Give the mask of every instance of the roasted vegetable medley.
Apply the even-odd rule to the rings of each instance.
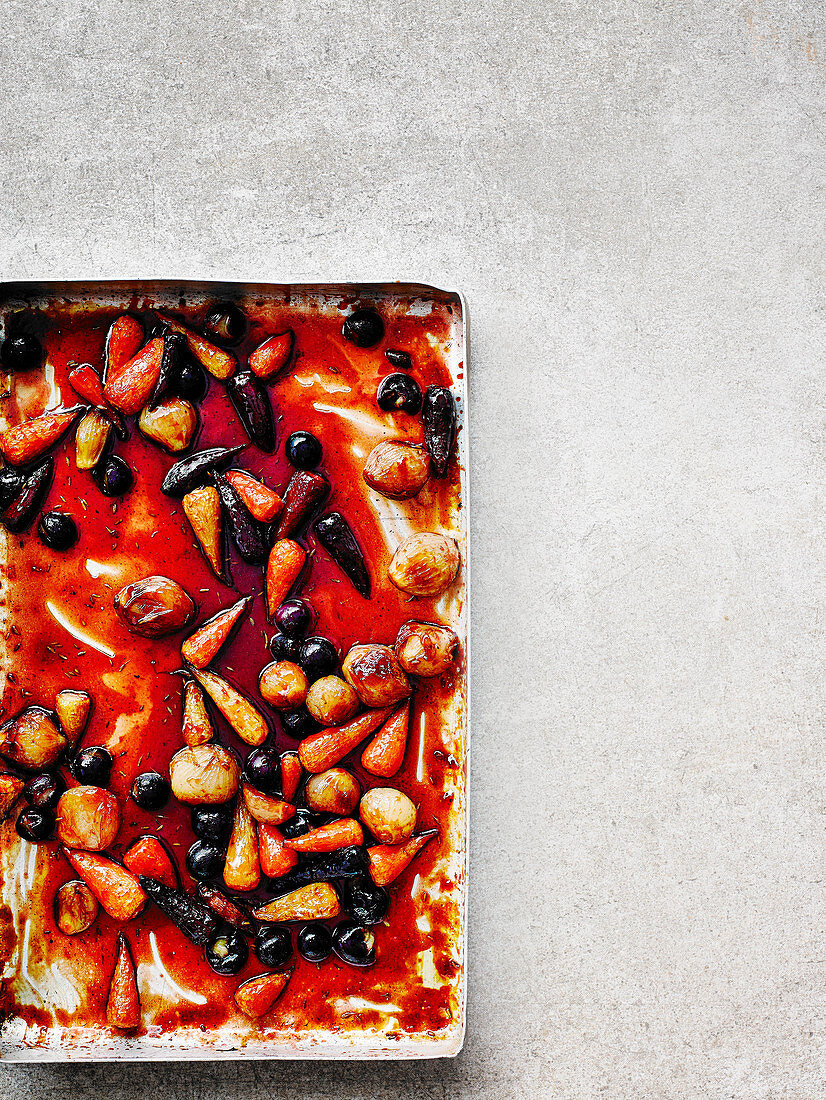
[[[189,311],[135,307],[110,317],[100,358],[70,363],[60,404],[8,419],[0,438],[0,521],[10,536],[8,558],[31,566],[9,640],[29,629],[23,609],[46,604],[52,625],[74,629],[50,585],[72,559],[77,580],[66,590],[90,611],[62,649],[43,646],[44,676],[10,654],[0,737],[0,819],[24,841],[51,853],[51,908],[58,941],[94,942],[107,971],[101,1023],[125,1033],[146,1027],[139,960],[183,938],[217,977],[232,1010],[254,1020],[274,1014],[305,965],[349,974],[347,990],[368,989],[369,971],[418,936],[414,909],[395,903],[397,887],[410,897],[416,868],[441,845],[452,800],[440,778],[463,764],[425,730],[463,673],[464,649],[446,611],[463,564],[454,529],[433,520],[448,516],[458,486],[456,397],[422,362],[420,344],[407,350],[377,303],[343,307],[335,337],[357,380],[363,362],[366,383],[340,382],[294,328],[269,329],[241,303],[217,301]],[[7,323],[0,363],[12,381],[43,371],[50,351],[23,315]],[[338,410],[366,411],[380,433],[357,438]],[[18,693],[18,666],[32,686]],[[444,1007],[427,1022],[443,1027]],[[187,981],[198,994],[198,970]]]

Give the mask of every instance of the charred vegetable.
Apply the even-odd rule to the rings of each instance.
[[[32,523],[46,498],[53,478],[54,464],[51,458],[47,459],[25,475],[21,486],[16,495],[0,517],[0,521],[6,529],[14,533],[19,533],[27,529]]]
[[[385,357],[391,365],[400,370],[406,370],[408,371],[413,369],[413,363],[410,354],[406,351],[398,349],[387,349],[385,352]]]
[[[163,337],[163,346],[159,376],[149,402],[150,406],[154,405],[172,388],[181,368],[184,351],[186,347],[186,339],[182,334],[167,329]]]
[[[364,598],[369,599],[371,594],[371,582],[365,559],[352,530],[347,522],[339,512],[331,512],[317,521],[314,526],[319,541],[353,584],[356,589]]]
[[[141,875],[139,879],[140,885],[148,896],[169,919],[190,941],[199,946],[205,946],[218,935],[222,922],[213,910],[206,904],[180,891],[174,890],[151,878]]]
[[[386,915],[389,907],[389,895],[385,889],[376,885],[368,874],[346,880],[339,889],[343,912],[358,924],[369,926],[380,924]]]
[[[271,454],[275,448],[275,429],[271,404],[267,390],[251,371],[236,373],[227,383],[227,391],[234,407],[251,442],[261,450]]]
[[[308,857],[306,861],[288,873],[271,882],[271,888],[279,894],[288,893],[300,887],[313,883],[328,882],[360,876],[369,870],[369,863],[366,851],[363,847],[352,846],[313,857]]]
[[[0,469],[0,510],[4,510],[10,505],[22,488],[25,478],[24,473],[15,467],[7,466]]]
[[[432,458],[435,477],[442,478],[446,476],[451,456],[456,430],[456,408],[454,399],[449,389],[437,386],[429,386],[425,392],[422,407],[422,420],[424,428],[425,445]]]
[[[252,923],[249,917],[237,904],[232,901],[215,886],[201,883],[198,890],[198,896],[216,912],[222,919],[240,929],[247,932],[252,931]]]
[[[235,455],[244,449],[243,445],[228,448],[216,447],[198,451],[176,462],[167,472],[161,484],[161,490],[165,495],[173,497],[182,497],[191,491],[206,484],[213,473],[227,465]]]
[[[326,478],[320,473],[299,469],[291,478],[284,496],[284,507],[280,517],[275,538],[280,539],[290,536],[300,528],[312,515],[329,493],[330,486]]]
[[[267,559],[269,548],[265,527],[254,519],[242,502],[238,494],[225,476],[216,473],[215,483],[232,538],[242,559],[250,563],[263,563]]]

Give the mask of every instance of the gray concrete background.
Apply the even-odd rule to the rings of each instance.
[[[251,1],[5,0],[0,13],[0,275],[27,277],[154,275],[313,280],[418,277],[467,291],[473,318],[472,382],[476,644],[469,1034],[465,1053],[452,1064],[0,1069],[0,1097],[69,1100],[460,1097],[826,1097],[826,694],[824,678],[826,490],[826,239],[826,5],[776,0],[682,3],[396,0]]]

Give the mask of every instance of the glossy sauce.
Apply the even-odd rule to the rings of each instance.
[[[200,552],[179,501],[161,495],[158,485],[175,459],[141,436],[131,421],[129,439],[114,446],[136,474],[135,488],[123,499],[106,498],[74,463],[73,430],[54,450],[56,476],[45,507],[72,514],[81,532],[78,544],[65,555],[43,548],[34,531],[11,537],[8,568],[9,643],[8,676],[2,700],[3,720],[32,702],[51,707],[60,688],[86,688],[94,699],[93,715],[80,745],[106,744],[116,757],[111,786],[123,809],[123,825],[112,852],[118,858],[140,834],[155,834],[171,845],[186,889],[195,890],[183,861],[193,839],[188,810],[173,799],[159,814],[142,811],[127,795],[135,774],[151,769],[167,774],[170,757],[181,747],[181,634],[153,641],[130,634],[112,609],[112,597],[123,585],[156,572],[180,581],[199,606],[199,622],[247,593],[255,594],[252,613],[212,666],[250,697],[268,718],[278,752],[297,747],[257,692],[258,671],[271,659],[266,642],[276,631],[264,618],[262,568],[245,565],[232,553],[232,588],[217,582]],[[214,974],[197,949],[152,905],[125,928],[139,972],[144,1030],[157,1035],[184,1026],[210,1030],[229,1023],[248,1032],[378,1029],[390,1035],[439,1031],[450,1025],[456,1002],[451,984],[462,961],[456,940],[458,876],[444,875],[451,858],[447,825],[465,764],[441,716],[450,703],[465,698],[463,660],[449,676],[417,683],[405,764],[392,780],[374,779],[359,768],[362,746],[342,762],[367,786],[397,785],[420,806],[416,832],[436,826],[440,831],[389,889],[392,907],[376,930],[378,962],[368,970],[353,969],[335,958],[316,966],[294,955],[292,979],[274,1009],[258,1023],[238,1015],[231,997],[240,982],[265,970],[254,957],[240,974],[225,979]],[[250,351],[271,334],[294,328],[298,353],[295,363],[269,387],[276,420],[278,450],[270,456],[249,445],[233,465],[251,471],[282,494],[292,471],[283,455],[286,436],[300,428],[317,434],[325,450],[320,468],[332,485],[324,510],[340,510],[356,533],[372,574],[373,596],[365,601],[310,534],[301,537],[311,559],[296,592],[310,601],[318,617],[311,631],[333,639],[343,656],[358,641],[393,643],[400,626],[409,619],[447,621],[430,600],[405,598],[385,577],[394,546],[412,530],[456,531],[459,502],[458,469],[443,481],[431,480],[416,500],[394,505],[366,488],[360,473],[371,448],[383,438],[423,441],[420,418],[378,411],[374,396],[380,379],[394,370],[382,354],[388,346],[410,350],[420,386],[452,384],[443,356],[451,319],[441,304],[425,316],[410,315],[401,305],[378,303],[388,325],[385,339],[376,349],[360,350],[341,338],[341,314],[308,301],[262,299],[242,303],[251,321],[244,343],[232,349],[243,366]],[[45,970],[66,960],[80,999],[75,1007],[33,1004],[24,978],[8,982],[3,1010],[45,1027],[103,1028],[118,925],[102,912],[89,932],[68,940],[55,927],[52,905],[58,885],[76,876],[53,842],[38,847],[37,874],[27,899],[30,921],[29,957]],[[37,316],[53,375],[17,379],[18,418],[40,413],[51,393],[61,393],[64,407],[76,403],[66,376],[74,363],[89,362],[101,370],[106,332],[121,310],[53,306]],[[211,379],[194,448],[249,442],[221,384]],[[218,738],[245,759],[250,751],[219,717]],[[180,303],[175,315],[196,328],[206,309]],[[55,617],[55,613],[103,648],[114,651],[114,658],[75,638]],[[188,999],[165,986],[155,965],[155,953]],[[0,830],[0,844],[17,844],[13,816]],[[151,324],[149,300],[133,300],[129,309]],[[419,956],[430,950],[433,972],[423,981]]]

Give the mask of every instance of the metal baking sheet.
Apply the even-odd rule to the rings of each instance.
[[[226,1027],[205,1031],[187,1027],[168,1032],[151,1029],[133,1038],[103,1028],[37,1027],[11,1017],[0,1030],[0,1061],[13,1062],[118,1061],[290,1058],[357,1059],[396,1059],[455,1056],[463,1045],[466,1009],[465,935],[467,915],[467,855],[469,746],[469,587],[470,573],[467,390],[467,307],[461,294],[415,283],[291,285],[153,280],[0,283],[0,323],[15,310],[60,304],[125,309],[135,300],[174,310],[182,301],[191,306],[217,299],[289,302],[296,307],[308,303],[325,312],[341,312],[343,301],[392,302],[396,308],[427,315],[436,303],[451,315],[449,337],[441,351],[451,375],[460,418],[457,442],[460,477],[460,503],[451,519],[451,532],[459,544],[463,563],[462,582],[444,618],[459,633],[465,657],[461,689],[441,721],[446,741],[459,761],[452,811],[448,818],[449,850],[434,870],[453,877],[458,884],[454,950],[456,963],[452,994],[454,1008],[450,1027],[439,1033],[393,1033],[391,1018],[387,1027],[351,1031],[293,1030],[275,1027]],[[71,1003],[72,991],[56,989],[48,974],[38,972],[29,941],[27,915],[28,898],[37,885],[39,860],[47,857],[48,849],[24,844],[7,825],[0,834],[0,903],[11,911],[17,944],[3,971],[2,981],[26,990],[31,1003],[62,995]],[[2,568],[0,608],[7,637],[7,568]],[[402,518],[400,506],[388,501],[388,526]],[[8,564],[9,541],[0,530],[0,561]]]

